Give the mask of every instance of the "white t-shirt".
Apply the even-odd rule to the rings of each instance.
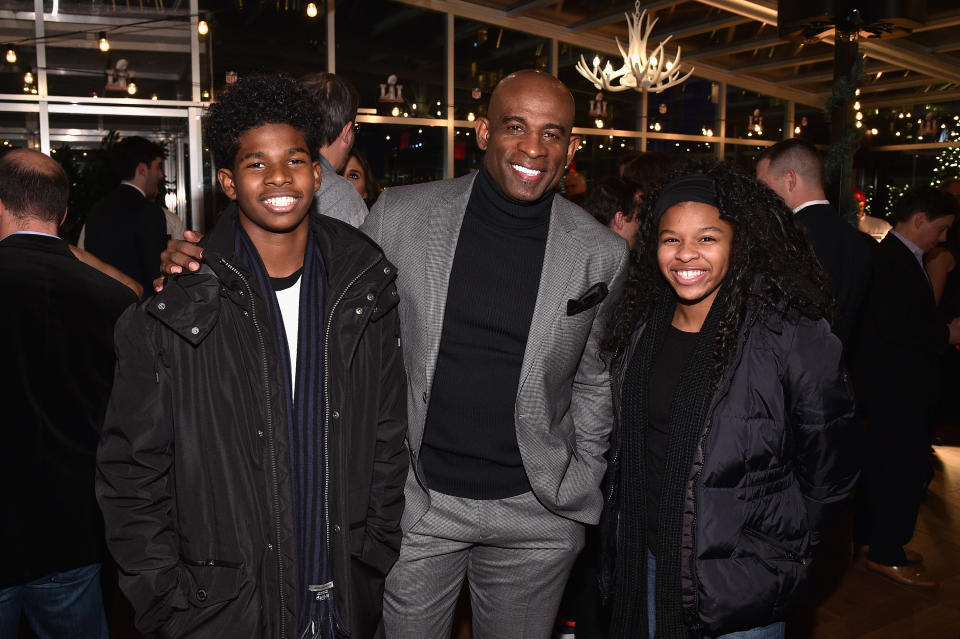
[[[272,282],[275,288],[280,282],[288,285],[284,288],[275,291],[276,296],[283,321],[290,356],[291,378],[291,392],[295,394],[299,317],[299,309],[300,287],[302,279],[302,270],[296,273],[296,280],[291,284],[286,283],[288,278],[278,280],[272,278]]]

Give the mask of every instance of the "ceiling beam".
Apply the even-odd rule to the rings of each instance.
[[[522,14],[543,6],[554,4],[559,0],[520,0],[505,8],[503,11],[505,16],[512,16]]]
[[[920,86],[926,86],[942,84],[950,84],[941,80],[927,76],[912,76],[912,77],[868,84],[861,87],[861,93],[874,93],[886,91],[893,91],[908,88],[912,88]]]
[[[893,41],[860,39],[861,51],[876,59],[918,72],[937,77],[950,82],[960,82],[960,65],[954,63],[932,54],[922,47],[901,38]],[[702,4],[718,8],[771,25],[777,26],[777,10],[775,5],[764,0],[696,0]],[[955,18],[949,17],[931,22],[935,29],[953,25]],[[833,35],[821,39],[833,45]],[[921,31],[926,29],[927,24]]]
[[[708,22],[699,22],[675,28],[656,28],[650,37],[655,40],[661,40],[668,36],[672,36],[674,41],[691,36],[737,26],[749,22],[748,19],[738,16],[728,16],[720,19]]]
[[[620,20],[624,20],[624,14],[630,14],[634,8],[632,4],[625,4],[620,7],[573,23],[566,28],[570,31],[576,32],[599,26],[603,26]],[[667,8],[682,3],[686,0],[653,0],[655,1],[645,3],[641,10],[646,10],[648,14],[663,8]]]
[[[764,49],[788,42],[777,36],[755,40],[745,39],[740,40],[736,43],[725,47],[705,47],[700,50],[685,55],[682,59],[686,61],[691,61],[725,55],[740,53],[757,49]]]
[[[945,59],[944,56],[937,56],[930,53],[922,47],[903,39],[892,41],[860,40],[861,50],[872,58],[903,67],[909,70],[933,76],[944,81],[960,83],[960,65]]]
[[[829,72],[825,72],[814,74],[806,74],[798,75],[790,81],[801,84],[809,84],[830,81],[834,80],[834,73],[831,69]],[[886,64],[880,65],[872,64],[868,61],[863,74],[864,80],[868,80],[872,76],[879,72],[885,73],[893,71],[902,71],[902,67],[898,67]]]
[[[773,59],[762,63],[737,67],[738,72],[743,73],[749,73],[801,66],[808,64],[815,64],[828,61],[835,59],[832,51],[826,54],[809,55],[801,57],[790,57]]]
[[[945,102],[949,101],[960,100],[960,89],[935,91],[897,96],[885,97],[876,100],[872,99],[869,102],[869,106],[878,108],[895,107],[920,104]]]
[[[770,4],[747,0],[696,0],[702,4],[713,7],[760,22],[764,24],[776,27],[778,24],[777,15],[778,13],[775,4]]]
[[[619,52],[612,38],[585,33],[573,33],[563,26],[524,16],[514,17],[504,16],[502,9],[492,8],[463,0],[398,0],[405,4],[435,11],[446,12],[459,17],[480,21],[546,38],[552,38],[587,50],[619,57]],[[794,88],[779,82],[771,82],[758,77],[745,75],[702,62],[697,62],[695,72],[697,77],[718,82],[723,82],[758,93],[819,108],[824,106],[827,96]],[[681,67],[690,67],[681,60]]]

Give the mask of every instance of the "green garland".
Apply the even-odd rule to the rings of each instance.
[[[842,176],[843,169],[849,165],[863,135],[863,131],[852,121],[846,126],[840,139],[831,145],[824,158],[824,175],[829,191],[837,192],[838,186],[849,182],[851,176]],[[835,79],[832,92],[824,108],[826,122],[832,121],[832,111],[836,108],[849,103],[856,97],[856,90],[862,77],[864,65],[864,57],[858,54],[846,76]],[[855,224],[859,208],[850,188],[839,188],[837,206],[842,217]]]

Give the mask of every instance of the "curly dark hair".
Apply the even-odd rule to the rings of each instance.
[[[240,138],[248,130],[266,124],[286,124],[303,133],[309,148],[311,159],[316,160],[320,144],[318,107],[310,92],[287,75],[251,75],[240,79],[225,90],[210,108],[205,118],[204,129],[207,146],[213,150],[214,159],[218,168],[233,168]]]
[[[696,161],[681,165],[668,176],[664,184],[684,175],[703,173],[714,180],[721,219],[732,225],[733,234],[729,268],[725,281],[727,306],[722,317],[717,337],[715,377],[721,374],[735,349],[741,324],[747,309],[765,310],[786,305],[813,319],[832,319],[834,302],[824,273],[804,233],[781,198],[763,184],[725,164],[713,161]],[[610,353],[627,344],[636,325],[646,316],[669,285],[661,273],[657,261],[659,224],[645,224],[641,228],[636,250],[632,252],[630,268],[623,292],[611,317],[603,348]],[[644,198],[640,219],[649,219],[662,191],[662,184]]]

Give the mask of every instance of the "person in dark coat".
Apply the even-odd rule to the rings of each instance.
[[[66,242],[56,236],[66,211],[69,185],[64,171],[54,160],[38,152],[19,148],[0,158],[0,297],[3,301],[0,329],[5,341],[0,353],[0,404],[3,408],[3,444],[0,449],[0,492],[3,511],[0,533],[0,637],[17,637],[22,612],[38,636],[92,639],[108,637],[100,583],[101,562],[104,557],[103,526],[94,495],[94,455],[112,383],[114,362],[113,328],[123,310],[135,301],[135,295],[126,287],[75,258]]]
[[[83,248],[138,282],[147,294],[153,291],[152,281],[160,274],[160,256],[167,242],[166,218],[161,208],[154,202],[163,179],[163,149],[147,139],[132,135],[120,141],[113,150],[113,169],[120,183],[113,192],[95,204],[88,215],[85,227]]]
[[[205,268],[172,278],[158,295],[127,312],[118,323],[118,371],[98,455],[97,495],[106,521],[107,543],[122,572],[120,584],[135,610],[140,631],[157,637],[372,638],[381,618],[384,580],[399,552],[404,480],[407,472],[405,380],[400,349],[395,268],[369,238],[340,220],[308,215],[320,180],[315,103],[305,89],[284,76],[250,76],[231,86],[210,109],[205,129],[217,162],[220,185],[233,201],[204,241]]]
[[[769,147],[761,154],[756,166],[757,179],[775,191],[793,211],[797,220],[804,229],[816,255],[828,277],[830,288],[836,300],[836,309],[833,327],[835,334],[841,339],[848,357],[856,343],[856,332],[860,321],[862,305],[870,281],[872,257],[869,245],[864,242],[859,231],[842,219],[826,198],[823,186],[823,164],[819,152],[810,143],[798,138],[791,138]]]
[[[863,328],[855,362],[855,376],[858,398],[867,423],[863,481],[858,489],[858,515],[854,541],[869,546],[866,567],[905,586],[932,587],[937,583],[925,573],[920,554],[904,548],[912,538],[921,500],[930,476],[929,454],[932,430],[932,415],[939,389],[939,366],[948,344],[960,343],[960,318],[947,325],[938,313],[931,284],[924,267],[923,255],[945,240],[947,232],[958,216],[958,203],[952,195],[929,187],[916,187],[903,196],[894,209],[894,228],[876,248],[873,281],[866,301]]]
[[[785,617],[806,583],[814,549],[856,481],[854,402],[843,369],[841,344],[828,325],[833,303],[821,268],[783,201],[762,185],[720,163],[681,166],[645,200],[640,240],[605,345],[614,355],[611,363],[616,423],[604,517],[609,561],[604,572],[612,600],[611,639],[702,637],[783,638]]]

